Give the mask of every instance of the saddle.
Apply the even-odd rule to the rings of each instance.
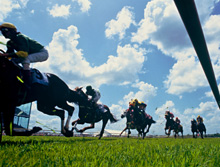
[[[31,78],[32,84],[39,84],[47,86],[49,85],[48,77],[47,77],[46,73],[41,73],[39,70],[35,69],[31,69]]]
[[[90,117],[94,117],[94,119],[98,116],[99,116],[103,113],[105,112],[104,105],[102,104],[97,104],[96,107],[86,106],[80,106],[81,110],[82,109],[81,113],[83,111],[85,115],[85,117],[89,116]],[[83,110],[84,107],[86,110]]]

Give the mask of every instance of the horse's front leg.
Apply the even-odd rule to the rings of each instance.
[[[127,130],[127,125],[120,134],[119,136],[121,136],[124,131]]]
[[[128,133],[127,138],[129,138],[131,133],[131,131],[129,127],[128,129]]]
[[[45,114],[49,115],[53,115],[53,116],[55,115],[60,117],[61,121],[61,133],[64,134],[66,133],[66,130],[64,128],[64,122],[65,112],[64,110],[56,109],[53,105],[49,105],[42,101],[38,100],[37,103],[37,109]]]
[[[148,133],[151,126],[151,124],[149,124],[147,129],[146,134]]]
[[[74,107],[67,104],[66,101],[64,102],[59,104],[58,107],[59,107],[67,111],[68,113],[68,115],[65,126],[64,127],[64,128],[67,132],[69,128],[69,124],[72,116],[75,109]]]
[[[165,134],[168,135],[167,130],[169,129],[165,128],[164,131],[165,129]]]

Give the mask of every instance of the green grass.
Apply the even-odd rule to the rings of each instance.
[[[9,167],[17,166],[46,166],[78,166],[82,167],[91,166],[97,167],[98,166],[126,167],[147,166],[177,166],[175,167],[184,166],[190,166],[215,167],[220,166],[220,139],[216,138],[196,139],[187,138],[185,139],[163,138],[138,139],[134,138],[103,138],[99,141],[97,138],[87,137],[89,138],[75,137],[71,138],[46,136],[16,137],[3,136],[3,140],[0,146],[0,166],[11,166]]]

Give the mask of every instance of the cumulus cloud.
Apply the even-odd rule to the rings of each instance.
[[[73,2],[76,1],[79,5],[81,8],[79,9],[83,12],[88,12],[91,7],[91,3],[90,0],[72,0]]]
[[[70,11],[71,6],[69,5],[60,5],[60,6],[57,4],[55,4],[50,10],[48,7],[48,10],[51,16],[56,17],[62,17],[66,18],[71,14]]]
[[[66,80],[69,80],[71,84],[79,86],[80,85],[84,85],[89,83],[93,85],[98,88],[101,84],[118,84],[126,82],[134,82],[138,77],[138,73],[141,72],[145,59],[146,50],[135,45],[128,44],[123,46],[118,45],[117,50],[117,55],[109,55],[107,62],[99,66],[92,67],[86,60],[83,56],[83,50],[78,47],[78,39],[80,38],[77,27],[73,26],[70,26],[66,29],[60,29],[54,33],[53,38],[49,45],[46,47],[49,51],[50,57],[46,62],[41,63],[37,63],[35,67],[43,70],[52,71],[61,76]]]
[[[1,10],[0,11],[0,22],[1,22],[13,11],[11,10],[18,9],[19,9],[23,7],[27,7],[26,6],[28,2],[28,0],[16,1],[18,0],[11,0],[3,1],[4,0],[0,1]]]
[[[198,108],[189,108],[184,111],[184,114],[195,114],[200,115],[205,114],[209,114],[209,112],[213,112],[213,111],[217,110],[217,106],[215,102],[213,102],[207,101],[209,102],[204,102],[206,103],[202,102],[200,103]]]
[[[123,97],[123,101],[118,102],[122,105],[123,105],[127,106],[131,100],[132,99],[138,99],[140,101],[145,101],[143,102],[148,103],[150,98],[151,98],[157,95],[157,90],[158,88],[153,86],[153,85],[146,83],[142,81],[137,81],[130,86],[139,90],[136,93],[132,91],[128,93],[128,94]]]
[[[179,60],[178,62],[174,64],[166,81],[164,81],[168,93],[173,94],[180,95],[185,92],[190,92],[194,91],[200,87],[208,86],[208,82],[206,78],[200,63],[194,59],[196,58],[192,56],[187,59],[183,60]]]
[[[170,56],[176,60],[176,62],[173,66],[167,78],[164,82],[168,93],[176,95],[180,95],[185,92],[191,92],[195,91],[199,88],[203,87],[208,86],[205,75],[197,58],[197,56],[187,34],[174,2],[171,0],[164,1],[162,0],[154,0],[147,3],[144,13],[144,17],[139,23],[137,32],[132,34],[132,42],[137,42],[141,44],[146,41],[155,46],[165,55]],[[211,0],[209,1],[203,0],[200,2],[196,1],[196,4],[200,18],[202,26],[204,27],[204,32],[212,61],[213,61],[213,65],[216,72],[216,77],[219,78],[220,74],[219,53],[219,42],[217,38],[220,31],[219,25],[215,24],[220,21],[219,15],[212,16],[211,13],[215,3]]]
[[[126,30],[127,29],[133,24],[135,25],[134,17],[134,13],[132,11],[132,7],[126,6],[127,7],[123,7],[123,9],[117,14],[116,19],[117,20],[112,19],[111,21],[107,22],[105,26],[108,28],[105,31],[106,36],[107,38],[111,38],[115,35],[119,35],[119,39],[120,39],[124,38]]]

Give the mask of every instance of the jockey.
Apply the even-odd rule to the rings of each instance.
[[[180,121],[181,122],[179,118],[177,117],[176,116],[175,121],[178,125],[180,125]]]
[[[135,123],[133,122],[134,114],[133,104],[129,103],[129,108],[125,111],[127,112],[126,116],[128,121],[129,129],[130,127],[131,123]]]
[[[168,111],[165,112],[165,118],[167,115],[168,119],[172,119],[173,121],[174,115],[172,112]]]
[[[147,114],[145,110],[146,110],[147,104],[142,101],[139,103],[139,109],[145,118],[148,118],[149,115]]]
[[[173,117],[174,119],[174,114],[172,112],[168,111],[165,112],[165,117],[167,120],[165,127],[166,129],[169,125],[169,124],[173,127],[174,126],[174,122]]]
[[[129,103],[129,107],[131,107],[135,110],[137,110],[139,107],[140,102],[136,99],[132,99]]]
[[[199,115],[198,115],[196,120],[197,120],[198,125],[199,123],[203,123],[203,118]]]
[[[49,56],[48,51],[44,48],[45,47],[36,41],[18,32],[16,26],[11,23],[2,23],[4,24],[0,25],[0,30],[2,34],[4,37],[9,39],[6,46],[7,46],[7,50],[5,54],[0,53],[0,56],[9,57],[10,57],[17,63],[21,63],[23,67],[24,72],[23,73],[24,81],[28,87],[31,85],[31,78],[30,63],[46,61],[47,60]]]
[[[93,87],[89,85],[89,86],[86,87],[86,94],[92,97],[89,99],[88,100],[95,109],[97,107],[97,103],[101,96],[100,92],[99,91],[92,88]]]
[[[191,120],[191,124],[197,124],[197,122],[194,118]]]
[[[139,106],[140,111],[145,112],[145,110],[147,106],[147,104],[142,101],[138,104]]]

